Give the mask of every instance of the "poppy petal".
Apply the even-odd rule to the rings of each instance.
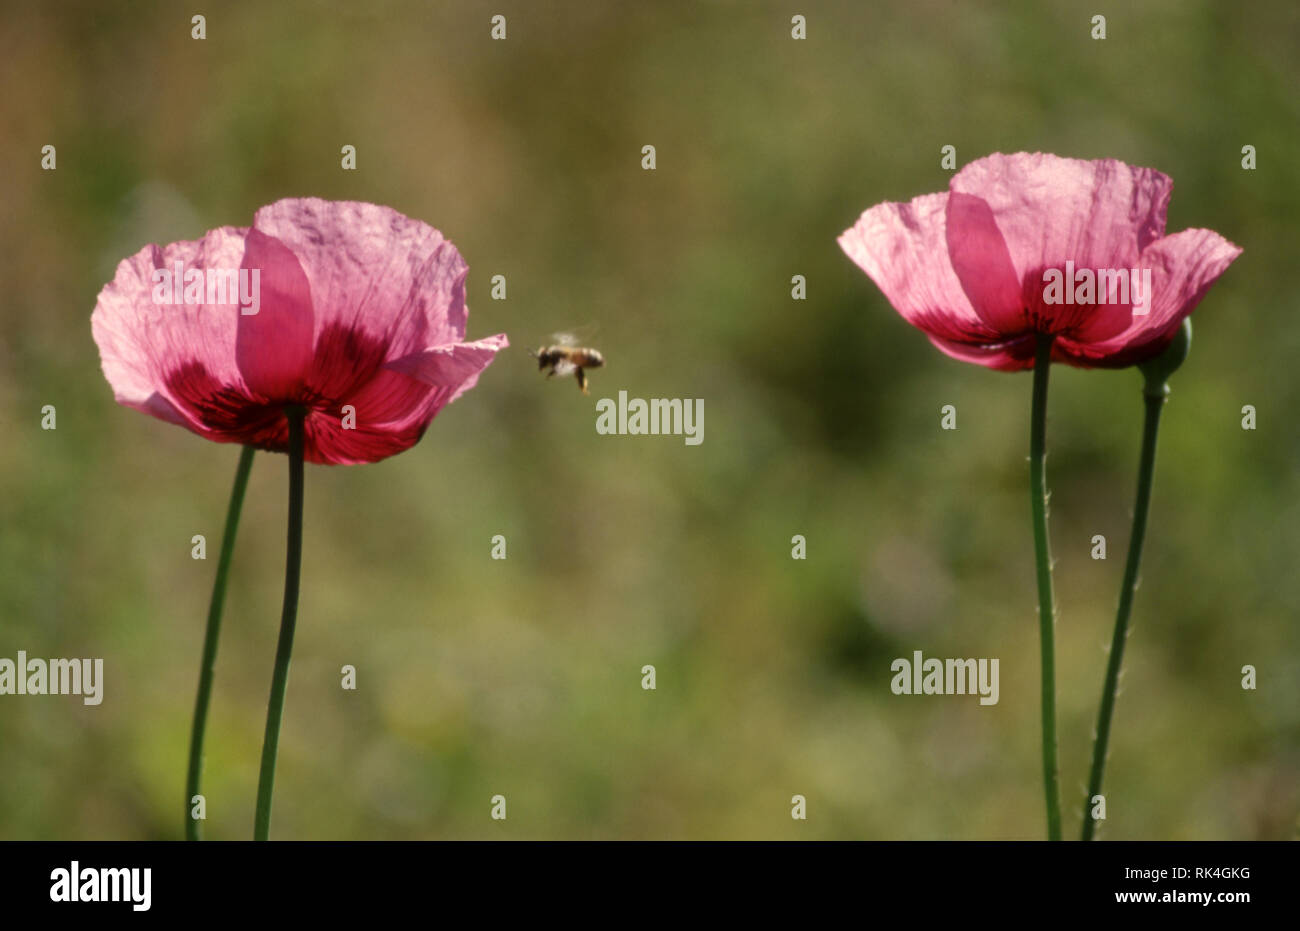
[[[508,340],[503,333],[473,342],[450,344],[431,348],[390,362],[386,367],[431,385],[438,389],[446,397],[444,403],[449,403],[474,386],[481,371],[491,363],[497,352],[508,346]]]
[[[387,358],[395,358],[429,346],[461,341],[466,327],[465,287],[467,265],[454,246],[435,228],[385,207],[368,203],[327,201],[316,198],[285,199],[259,209],[253,227],[277,238],[296,254],[310,283],[317,336],[330,325],[358,332],[390,348]]]
[[[1167,208],[1172,191],[1172,179],[1154,169],[1132,166],[1114,159],[1087,161],[1040,153],[998,154],[975,160],[956,174],[950,182],[950,191],[976,196],[988,204],[1021,280],[1042,268],[1063,267],[1068,259],[1078,268],[1135,268],[1140,251],[1164,234]]]
[[[941,351],[952,358],[981,365],[994,370],[1011,372],[1034,368],[1035,338],[1032,333],[1005,343],[972,344],[943,339],[927,334],[932,344]]]
[[[113,280],[100,291],[92,317],[92,332],[100,352],[102,369],[119,403],[174,423],[180,422],[195,432],[206,433],[197,412],[168,387],[170,375],[196,361],[223,383],[244,391],[234,351],[238,312],[237,295],[222,303],[214,290],[215,303],[207,304],[207,287],[203,291],[203,303],[183,303],[183,275],[192,270],[237,270],[243,254],[246,229],[223,227],[208,232],[201,240],[176,242],[163,247],[150,245],[119,263]],[[182,273],[181,302],[155,300],[172,292],[171,283],[179,266]]]
[[[975,311],[990,328],[1001,334],[1013,334],[1029,328],[1021,293],[1021,282],[989,205],[979,197],[952,192],[947,201],[945,238],[952,267]]]
[[[311,365],[313,353],[313,300],[308,280],[296,256],[284,243],[253,228],[248,234],[240,275],[257,273],[260,307],[255,315],[239,311],[235,351],[240,371],[250,389],[270,399],[287,401],[298,394]]]
[[[968,342],[998,338],[998,334],[975,311],[949,261],[945,232],[946,192],[920,196],[907,203],[884,202],[865,211],[854,226],[839,237],[838,242],[849,258],[871,277],[891,304],[908,322],[931,335],[945,339]]]

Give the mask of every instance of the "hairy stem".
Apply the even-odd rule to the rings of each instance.
[[[1144,391],[1145,415],[1135,508],[1132,521],[1127,559],[1099,710],[1088,789],[1084,802],[1084,814],[1081,840],[1091,840],[1094,834],[1095,822],[1092,816],[1093,799],[1101,793],[1112,721],[1132,605],[1137,585],[1152,488],[1159,425],[1166,394],[1163,384],[1158,389]]]
[[[1041,656],[1042,756],[1048,835],[1049,840],[1060,840],[1061,824],[1055,712],[1055,680],[1054,635],[1055,613],[1048,522],[1045,460],[1046,407],[1053,337],[1040,335],[1037,342],[1033,375],[1030,457],[1031,506],[1036,560]]]

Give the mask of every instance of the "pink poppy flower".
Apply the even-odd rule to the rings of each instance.
[[[259,209],[250,228],[220,227],[197,241],[148,246],[119,264],[114,279],[101,290],[91,321],[104,372],[119,402],[219,442],[235,442],[269,450],[288,450],[287,405],[305,407],[304,459],[329,465],[373,462],[406,450],[418,441],[437,412],[475,385],[479,374],[508,343],[504,334],[466,343],[465,264],[457,249],[434,228],[379,205],[308,198],[282,200]]]
[[[923,195],[907,203],[881,203],[869,209],[838,241],[848,256],[872,278],[897,311],[949,356],[1004,371],[1033,368],[1037,334],[1053,335],[1052,359],[1081,367],[1126,367],[1160,354],[1215,280],[1243,250],[1213,231],[1191,228],[1166,237],[1164,224],[1173,181],[1160,172],[1111,159],[1085,161],[1044,154],[993,154],[967,165],[951,179],[948,192]]]

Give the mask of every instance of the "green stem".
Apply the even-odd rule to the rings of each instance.
[[[201,821],[192,816],[193,799],[201,793],[201,780],[206,724],[214,675],[228,575],[244,498],[255,449],[246,445],[241,452],[229,502],[218,564],[208,614],[193,721],[186,789],[186,840],[201,840]]]
[[[1131,529],[1128,553],[1097,722],[1090,778],[1084,805],[1082,840],[1092,840],[1096,823],[1092,816],[1092,799],[1101,792],[1113,713],[1134,595],[1136,590],[1149,509],[1154,470],[1159,423],[1167,391],[1166,385],[1160,385],[1144,389],[1145,417],[1135,507]]]
[[[269,834],[273,790],[279,737],[297,614],[302,550],[304,409],[294,407],[286,410],[289,430],[289,505],[285,583],[282,617],[274,669],[261,762],[255,820],[254,840],[268,840]]]
[[[1042,760],[1049,840],[1061,840],[1061,825],[1055,713],[1055,681],[1054,636],[1055,611],[1048,525],[1045,460],[1046,406],[1053,336],[1039,335],[1037,342],[1033,375],[1030,464],[1031,504],[1036,558],[1041,652]]]

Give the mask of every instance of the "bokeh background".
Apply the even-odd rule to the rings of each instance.
[[[1246,249],[1196,312],[1196,341],[1164,416],[1152,519],[1106,780],[1109,838],[1293,838],[1300,795],[1300,429],[1297,221],[1300,210],[1300,8],[1290,2],[1004,3],[574,2],[5,4],[0,26],[0,477],[0,656],[104,657],[105,701],[92,709],[73,697],[0,697],[0,838],[180,838],[187,744],[205,613],[237,451],[115,405],[100,370],[88,316],[117,262],[147,243],[196,238],[285,195],[385,203],[444,230],[469,260],[470,336],[507,332],[513,344],[411,451],[371,467],[308,468],[304,588],[279,764],[273,837],[288,838],[1040,838],[1037,622],[1026,480],[1029,380],[950,361],[901,320],[834,242],[865,207],[946,187],[939,148],[955,145],[959,165],[992,151],[1040,150],[1153,165],[1176,179],[1168,229],[1208,225]],[[1050,401],[1049,476],[1057,573],[1060,754],[1067,834],[1074,836],[1127,536],[1141,423],[1140,376],[1056,368]],[[207,837],[249,838],[285,559],[285,457],[258,454],[238,540],[209,731]],[[937,657],[999,657],[1002,701],[891,695],[889,662],[918,649]],[[633,396],[704,398],[706,441],[596,435],[594,401],[623,389]],[[589,397],[539,376],[526,349],[577,326],[608,356]],[[939,430],[941,405],[957,405],[958,430]],[[190,559],[193,534],[207,534],[209,560]],[[807,796],[808,821],[790,819],[791,795]],[[508,300],[489,299],[492,275],[507,276]],[[357,666],[358,690],[340,689],[341,665]],[[508,797],[508,821],[488,818],[496,793]],[[790,39],[792,14],[807,16],[808,40]],[[1108,537],[1109,560],[1089,558],[1095,533]],[[488,38],[494,13],[507,16],[508,39]],[[357,171],[340,170],[342,145],[357,146]],[[508,537],[508,560],[489,559],[495,533]],[[57,406],[57,430],[39,429],[43,404]],[[207,16],[207,40],[191,40],[191,15]],[[44,144],[57,145],[57,171],[40,170]],[[791,560],[792,535],[807,536],[808,560]],[[1242,665],[1258,667],[1258,690],[1241,689]],[[1090,38],[1092,14],[1108,16],[1106,40]],[[1241,429],[1242,405],[1258,408],[1258,430]],[[642,665],[656,665],[658,690],[641,689]],[[807,276],[807,300],[790,300],[794,274]],[[658,170],[641,170],[644,144],[657,146]],[[1240,167],[1245,144],[1258,148],[1258,169]]]

